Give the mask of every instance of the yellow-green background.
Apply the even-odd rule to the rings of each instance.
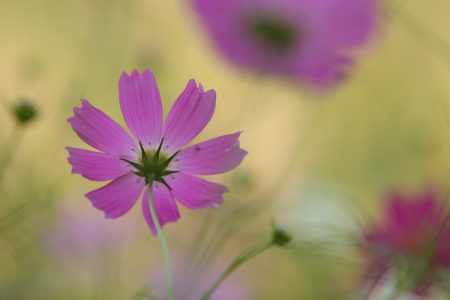
[[[243,164],[229,175],[213,179],[227,181],[231,188],[224,205],[211,214],[212,221],[227,227],[229,222],[217,221],[243,205],[263,210],[256,215],[244,218],[233,231],[228,242],[215,257],[216,264],[223,264],[256,241],[267,236],[271,217],[290,226],[295,236],[297,247],[292,251],[273,249],[244,266],[234,275],[255,299],[348,299],[358,288],[358,278],[364,264],[349,249],[349,233],[357,231],[363,222],[376,217],[383,204],[383,196],[392,189],[417,191],[430,186],[444,191],[449,189],[450,111],[450,57],[445,44],[450,44],[449,2],[445,0],[428,1],[412,0],[393,7],[393,1],[381,1],[377,32],[368,45],[358,51],[358,61],[346,81],[333,90],[315,93],[283,80],[245,72],[227,63],[212,46],[187,1],[117,0],[82,0],[78,1],[34,0],[20,1],[0,0],[0,101],[0,150],[15,124],[8,111],[9,105],[21,97],[30,98],[39,108],[39,118],[27,128],[1,183],[0,208],[4,217],[22,202],[29,207],[16,216],[17,222],[0,232],[0,299],[129,299],[160,267],[162,258],[157,240],[150,235],[138,207],[117,223],[133,223],[135,237],[125,245],[112,249],[102,280],[89,280],[105,264],[96,260],[81,269],[79,261],[61,262],[47,252],[41,235],[54,226],[61,207],[102,217],[82,195],[100,185],[71,174],[64,146],[83,146],[66,121],[81,98],[86,98],[124,125],[118,103],[117,83],[121,72],[151,68],[156,76],[163,99],[165,113],[190,78],[195,78],[206,87],[217,90],[217,108],[212,122],[196,140],[200,140],[243,129],[241,144],[249,153]],[[165,228],[173,253],[185,253],[194,245],[208,212],[182,209],[182,220]],[[315,248],[316,239],[326,239],[325,247]]]

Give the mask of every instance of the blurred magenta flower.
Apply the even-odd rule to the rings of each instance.
[[[438,202],[436,193],[429,191],[411,199],[403,195],[395,194],[389,198],[386,217],[382,223],[372,227],[365,232],[365,240],[369,255],[370,262],[366,278],[375,286],[388,272],[394,271],[397,275],[397,288],[412,291],[418,295],[426,295],[435,282],[436,284],[444,273],[450,272],[450,215],[443,203]]]
[[[349,53],[351,48],[363,44],[374,30],[376,14],[376,0],[194,0],[194,6],[207,30],[222,53],[232,62],[243,67],[261,72],[290,77],[298,81],[308,83],[317,87],[327,87],[345,77],[348,68],[352,63],[352,59]]]
[[[104,212],[106,217],[114,219],[126,214],[134,205],[150,179],[153,183],[152,192],[156,213],[161,225],[179,220],[180,214],[175,200],[192,209],[215,207],[223,202],[223,193],[228,191],[225,186],[205,180],[197,176],[223,173],[232,170],[240,164],[247,152],[239,147],[239,132],[219,137],[184,148],[208,124],[215,110],[216,95],[214,90],[204,91],[201,85],[197,86],[194,80],[189,81],[186,88],[177,99],[163,124],[161,97],[154,77],[149,69],[140,74],[136,69],[131,75],[122,73],[119,83],[119,92],[120,104],[124,119],[135,139],[130,136],[124,129],[104,113],[90,104],[87,100],[82,100],[82,106],[74,109],[74,116],[68,120],[74,130],[82,140],[101,152],[68,147],[69,156],[68,160],[72,167],[72,172],[94,181],[112,181],[99,189],[89,192],[86,196],[96,208]],[[147,198],[148,189],[145,189],[142,205],[142,212],[154,235],[156,230],[150,213]]]

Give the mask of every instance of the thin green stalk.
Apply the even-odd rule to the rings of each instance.
[[[274,244],[272,240],[257,244],[241,254],[231,262],[231,263],[215,282],[204,294],[200,300],[208,300],[225,279],[242,264],[273,246]]]
[[[7,139],[4,143],[4,145],[0,153],[0,180],[1,178],[3,173],[6,169],[9,164],[12,160],[13,156],[17,151],[17,149],[20,143],[22,135],[21,129],[20,127],[16,125]]]
[[[149,179],[148,190],[148,195],[149,207],[151,216],[156,228],[160,244],[163,254],[165,263],[166,273],[167,300],[174,300],[173,283],[173,277],[170,256],[168,246],[155,211],[152,195],[152,185],[153,181]]]

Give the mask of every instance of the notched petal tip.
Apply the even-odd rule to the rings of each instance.
[[[203,85],[199,82],[198,87],[199,92],[202,94],[204,93],[204,89]]]
[[[197,83],[195,79],[193,78],[192,78],[188,80],[187,86],[192,86],[193,84],[196,88],[197,87]]]
[[[123,85],[128,83],[130,79],[130,75],[124,71],[123,70],[119,78],[119,86]]]
[[[105,211],[104,214],[103,213],[105,219],[113,220],[115,218],[110,217]],[[96,208],[93,204],[92,206],[95,208]]]
[[[138,78],[145,73],[145,71],[141,74],[138,69],[134,68],[130,73],[127,73],[127,71],[122,71],[121,75],[119,79],[119,83],[129,83],[129,82]]]
[[[73,109],[74,116],[76,116],[81,113],[83,112],[81,111],[88,109],[92,109],[93,107],[89,102],[89,101],[83,98],[80,98],[80,106],[74,106]]]
[[[203,93],[203,97],[205,97],[205,96],[210,98],[214,100],[215,102],[216,98],[216,91],[214,89],[210,89],[210,90],[205,91],[207,92],[201,92]]]
[[[136,69],[134,69],[131,74],[132,79],[133,78],[141,76],[140,75],[139,71]]]
[[[151,69],[147,68],[142,72],[142,75],[148,76],[152,78],[154,78],[154,75]]]
[[[87,99],[81,98],[80,100],[82,105],[81,108],[89,107],[89,108],[93,107],[89,102]]]
[[[190,79],[186,85],[182,93],[179,97],[181,97],[183,95],[188,95],[192,93],[197,90],[198,90],[197,83],[195,79]]]
[[[244,149],[240,148],[239,150],[240,156],[241,154],[244,158],[247,154],[248,156],[248,151]]]

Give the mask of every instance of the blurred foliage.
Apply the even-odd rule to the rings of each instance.
[[[368,220],[377,216],[383,196],[392,189],[419,190],[427,184],[446,191],[450,182],[450,125],[449,121],[450,69],[447,46],[450,42],[449,2],[445,0],[396,2],[389,1],[381,8],[378,35],[361,56],[349,78],[335,90],[320,94],[315,94],[280,80],[248,74],[228,65],[210,45],[187,1],[152,1],[82,0],[78,1],[36,0],[24,1],[2,0],[0,4],[0,66],[0,124],[0,151],[13,151],[0,182],[0,299],[132,299],[145,299],[152,274],[158,271],[162,260],[156,239],[152,238],[138,209],[118,222],[136,222],[136,237],[108,250],[98,259],[83,262],[78,258],[61,262],[48,248],[42,236],[57,224],[59,207],[68,202],[79,208],[72,210],[74,214],[93,209],[83,194],[99,185],[71,175],[64,148],[68,145],[82,146],[66,121],[81,98],[86,98],[124,125],[118,105],[117,82],[122,70],[151,68],[155,72],[166,110],[191,77],[201,81],[205,87],[216,89],[218,96],[217,110],[212,122],[198,140],[243,129],[242,146],[250,152],[244,164],[225,178],[231,190],[223,206],[215,211],[190,211],[182,208],[183,219],[165,228],[173,252],[185,255],[203,267],[214,262],[223,266],[247,247],[267,234],[267,226],[272,217],[289,226],[294,235],[292,251],[272,249],[255,258],[232,275],[257,299],[349,299],[357,291],[363,262],[356,254],[353,240],[349,236]],[[20,97],[36,99],[40,118],[18,132],[8,106]],[[11,132],[21,140],[9,150]]]

